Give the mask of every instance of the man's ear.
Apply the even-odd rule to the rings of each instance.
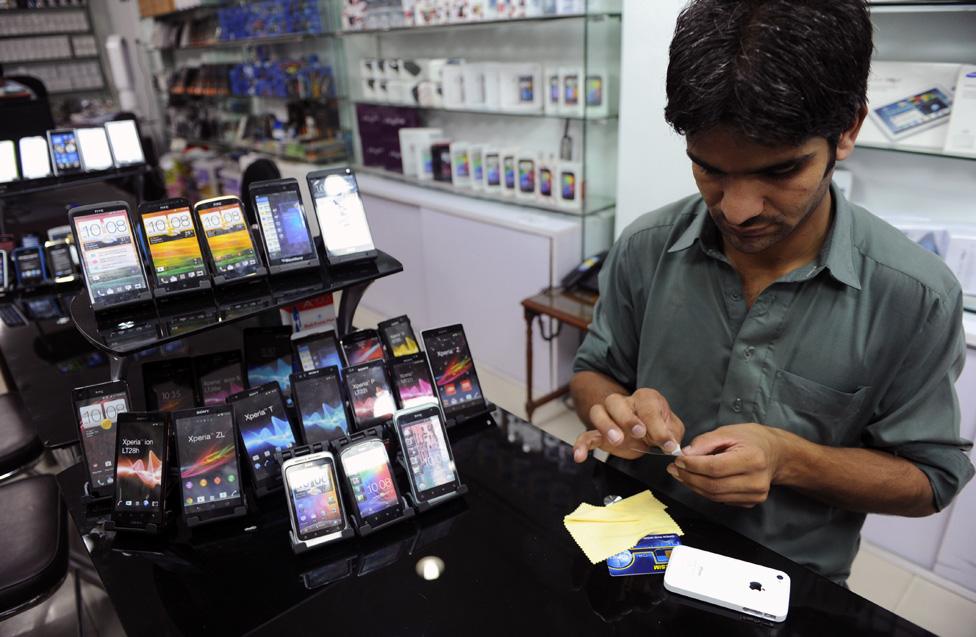
[[[839,161],[846,159],[854,150],[856,139],[867,115],[867,105],[860,108],[854,121],[848,129],[841,134],[838,140],[835,157]]]

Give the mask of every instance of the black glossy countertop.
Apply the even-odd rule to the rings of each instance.
[[[163,539],[142,539],[92,533],[92,558],[128,635],[192,634],[327,635],[755,635],[921,635],[925,631],[828,580],[678,504],[662,499],[685,532],[683,543],[785,571],[792,579],[791,605],[786,623],[773,624],[688,600],[666,592],[661,575],[610,578],[605,563],[591,565],[564,528],[562,519],[582,501],[600,505],[607,494],[629,496],[644,489],[637,481],[597,461],[574,465],[571,447],[504,412],[496,412],[497,426],[451,431],[458,468],[470,491],[463,499],[419,515],[367,538],[355,538],[298,557],[290,552],[284,495],[273,496],[258,515],[201,531],[192,540],[180,530]],[[93,528],[80,501],[84,469],[77,464],[59,476],[63,494],[80,529]],[[446,565],[438,580],[426,581],[417,575],[416,564],[424,556],[438,556]]]

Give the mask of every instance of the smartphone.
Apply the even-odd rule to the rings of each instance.
[[[378,323],[378,330],[388,353],[391,358],[395,358],[419,353],[420,350],[408,316],[404,315]]]
[[[353,366],[375,361],[382,361],[384,356],[382,343],[377,330],[365,329],[345,335],[340,340],[347,366]]]
[[[0,291],[5,291],[11,288],[12,283],[9,276],[8,255],[6,250],[0,250]]]
[[[424,331],[422,334],[437,392],[446,417],[456,419],[463,419],[484,411],[486,407],[478,378],[462,325],[457,324],[432,330]]]
[[[334,366],[341,369],[343,365],[342,358],[339,351],[339,341],[334,330],[314,333],[292,340],[293,359],[302,372]]]
[[[354,173],[348,168],[311,172],[306,176],[325,250],[326,259],[329,265],[373,259],[377,254]]]
[[[136,121],[129,119],[106,122],[103,127],[108,138],[115,165],[119,168],[146,163]]]
[[[403,513],[403,504],[394,477],[394,473],[384,443],[379,438],[370,437],[345,446],[339,452],[339,459],[347,488],[359,519],[363,525],[375,526],[399,518]]]
[[[551,197],[553,193],[553,178],[551,169],[543,167],[539,167],[539,194],[544,197]]]
[[[217,353],[193,357],[193,364],[197,385],[197,396],[202,406],[224,405],[228,396],[245,390],[243,363],[240,351],[226,351]]]
[[[191,214],[189,202],[185,199],[176,198],[154,202],[145,202],[139,205],[138,213],[148,250],[149,265],[154,278],[156,297],[210,289],[209,275],[201,248],[195,222]]]
[[[278,383],[285,397],[291,399],[290,375],[294,372],[291,345],[292,328],[285,326],[274,327],[265,327],[245,328],[243,332],[244,356],[246,368],[246,383],[249,388],[257,387],[274,381]]]
[[[778,622],[784,621],[788,613],[790,596],[790,577],[784,572],[680,544],[672,549],[664,579],[664,586],[668,591],[768,620]]]
[[[102,497],[111,496],[114,490],[116,439],[117,425],[119,414],[129,411],[131,403],[126,382],[120,380],[72,389],[72,403],[78,420],[82,454],[89,478],[90,492],[94,497]]]
[[[48,177],[52,175],[47,139],[41,136],[22,137],[18,142],[22,179],[38,179]]]
[[[237,197],[223,196],[200,201],[193,207],[201,229],[215,285],[245,280],[265,273],[254,244],[244,213],[243,203]]]
[[[296,539],[311,546],[325,542],[329,536],[344,531],[348,525],[339,490],[334,457],[330,452],[324,451],[289,459],[283,464],[282,471],[284,479],[292,531]]]
[[[436,404],[437,399],[427,357],[423,352],[393,360],[390,364],[390,373],[398,406],[402,409],[413,407],[432,402]]]
[[[135,530],[158,531],[163,522],[165,503],[165,483],[167,472],[168,423],[167,414],[156,412],[123,412],[118,415],[115,461],[115,493],[112,520],[117,527]]]
[[[196,406],[195,386],[192,361],[187,357],[183,357],[143,363],[142,370],[146,406],[149,411],[169,412],[188,409]]]
[[[269,272],[273,274],[295,270],[318,267],[319,263],[317,252],[310,233],[297,180],[291,178],[256,182],[250,186],[250,195],[253,207],[257,214]]]
[[[31,287],[43,284],[46,280],[43,250],[40,246],[16,248],[13,252],[12,256],[18,287]]]
[[[397,412],[394,419],[394,427],[402,449],[412,494],[416,503],[427,502],[459,490],[460,483],[442,415],[437,403]]]
[[[83,170],[76,132],[72,129],[47,130],[47,138],[55,174],[62,175],[79,173]]]
[[[349,420],[346,410],[338,367],[333,366],[325,368],[292,374],[292,388],[305,443],[310,444],[327,441],[347,435],[351,432]]]
[[[343,377],[347,392],[351,402],[353,419],[357,431],[390,421],[396,409],[395,402],[383,361],[375,361],[370,363],[347,368]]]
[[[104,127],[90,127],[88,128],[80,128],[75,130],[83,168],[87,172],[108,170],[115,167],[107,135]]]
[[[246,510],[242,487],[232,407],[225,405],[178,411],[172,415],[180,477],[182,509],[188,527],[218,519],[242,515]]]
[[[255,492],[259,497],[279,489],[281,485],[280,467],[274,453],[295,446],[296,439],[288,417],[280,388],[275,381],[228,397],[227,402],[233,409],[235,426],[238,431],[255,488]]]
[[[20,174],[17,162],[16,145],[14,141],[10,140],[0,140],[0,184],[4,183],[8,183],[19,179]]]
[[[151,300],[152,296],[130,222],[130,210],[125,202],[116,201],[71,208],[68,214],[75,244],[80,252],[80,259],[92,307],[97,311]]]
[[[57,283],[63,283],[70,282],[75,280],[75,267],[68,242],[63,240],[57,240],[53,241],[46,241],[44,245],[45,260],[48,276]]]
[[[22,296],[21,299],[26,315],[33,320],[58,319],[64,317],[65,313],[61,306],[58,297],[52,294],[46,294],[39,296]]]

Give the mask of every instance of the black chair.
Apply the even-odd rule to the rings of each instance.
[[[17,393],[8,393],[0,396],[0,481],[7,477],[20,471],[26,466],[38,459],[43,451],[43,446]]]
[[[46,87],[40,79],[29,76],[12,76],[5,78],[19,83],[30,89],[35,95],[35,99],[25,100],[20,99],[5,103],[0,100],[0,139],[16,139],[27,136],[39,135],[44,136],[47,130],[54,129],[55,125]]]
[[[241,188],[241,197],[244,202],[249,225],[253,225],[257,223],[257,218],[256,211],[252,210],[249,191],[251,184],[259,181],[277,179],[281,178],[281,174],[276,164],[272,160],[264,158],[260,158],[248,165],[242,176],[240,190]]]
[[[67,511],[61,497],[56,479],[50,475],[38,475],[0,485],[0,528],[0,621],[38,604],[58,589],[68,573],[69,557]]]

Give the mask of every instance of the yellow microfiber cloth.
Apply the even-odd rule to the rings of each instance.
[[[682,536],[683,532],[666,511],[666,507],[647,490],[605,507],[598,507],[584,503],[564,518],[564,525],[591,562],[595,564],[634,546],[646,535],[673,534]]]

